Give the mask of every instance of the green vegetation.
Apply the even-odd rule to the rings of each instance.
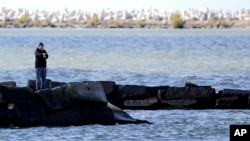
[[[52,25],[52,23],[50,19],[46,19],[45,22],[46,25],[51,27]]]
[[[14,24],[16,25],[25,24],[29,22],[29,17],[28,13],[24,13],[20,18],[16,19],[15,18]]]
[[[5,27],[5,24],[7,23],[0,21],[0,27]]]
[[[94,13],[89,22],[91,22],[89,23],[93,26],[97,23],[99,19],[98,20],[98,15],[95,13]]]
[[[123,23],[123,24],[125,28],[129,28],[133,27],[133,23],[131,21],[125,20]]]
[[[225,20],[221,20],[220,22],[220,26],[226,28],[229,26],[228,22]]]
[[[210,27],[213,27],[216,22],[216,19],[214,17],[210,17],[208,20],[208,23]]]
[[[143,20],[140,20],[136,22],[137,27],[142,28],[144,28],[146,24]]]
[[[37,27],[41,26],[41,22],[37,20],[38,21],[33,21],[31,24],[32,26]]]
[[[121,22],[118,20],[113,20],[112,23],[115,27],[121,27]]]
[[[170,18],[171,22],[171,24],[173,27],[174,28],[183,28],[184,22],[181,16],[180,12],[175,12],[173,13],[172,13]]]

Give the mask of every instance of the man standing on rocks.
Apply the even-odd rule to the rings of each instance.
[[[46,60],[48,57],[48,55],[45,49],[44,50],[44,45],[41,41],[35,51],[35,61],[36,77],[36,90],[44,89],[45,88],[46,74],[47,73],[46,66]]]

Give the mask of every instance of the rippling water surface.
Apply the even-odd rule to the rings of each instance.
[[[19,140],[21,141],[25,140],[32,141],[63,141],[61,140],[68,141],[78,141],[86,140],[101,141],[105,140],[110,141],[124,140],[141,141],[147,140],[152,141],[167,141],[165,140],[174,141],[178,140],[185,141],[229,141],[229,125],[234,124],[249,124],[250,116],[249,118],[250,110],[168,110],[146,111],[140,110],[136,111],[128,110],[127,111],[130,115],[136,118],[144,119],[153,122],[153,124],[144,124],[136,125],[132,124],[107,126],[97,125],[61,127],[41,127],[18,129],[0,129],[0,133],[1,135],[0,140],[7,141]]]
[[[161,29],[48,29],[0,29],[0,81],[7,81],[12,80],[16,81],[18,86],[25,86],[28,79],[35,79],[34,62],[34,51],[38,43],[41,41],[45,43],[45,48],[49,54],[48,65],[48,79],[65,82],[89,80],[110,80],[114,81],[118,84],[133,84],[153,86],[160,85],[183,86],[185,82],[190,81],[199,85],[210,85],[218,90],[225,88],[250,89],[250,29],[228,29],[214,30],[208,29],[199,29],[183,30],[169,29],[165,30]],[[201,111],[195,110],[169,110],[147,111],[139,110],[137,111],[128,111],[129,114],[136,118],[148,120],[155,124],[149,125],[126,125],[104,126],[96,125],[76,127],[52,128],[43,127],[23,129],[0,129],[1,135],[0,140],[80,140],[84,139],[89,140],[188,140],[228,140],[229,134],[229,125],[232,124],[242,123],[249,124],[249,110],[205,110]]]

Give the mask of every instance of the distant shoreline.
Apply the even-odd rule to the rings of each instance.
[[[79,11],[74,10],[70,11],[66,9],[63,11],[30,11],[21,8],[15,9],[2,8],[0,11],[0,28],[30,28],[34,27],[65,28],[156,28],[160,29],[177,28],[183,28],[187,29],[192,28],[204,28],[208,29],[229,28],[250,28],[250,9],[243,9],[240,11],[226,11],[212,10],[200,11],[193,9],[182,11],[178,11],[170,13],[166,11],[160,11],[156,9],[127,11],[127,10],[114,11],[106,10],[91,12],[84,11],[78,10]]]
[[[81,22],[77,23],[68,21],[70,22],[57,23],[49,24],[44,22],[40,22],[39,24],[34,25],[34,23],[32,22],[28,22],[24,23],[16,24],[12,22],[5,22],[4,24],[0,24],[0,28],[37,28],[35,27],[42,28],[135,28],[156,29],[172,29],[174,28],[171,23],[163,23],[159,21],[142,21],[145,23],[138,23],[141,21],[120,21],[119,25],[115,24],[117,21],[109,20],[111,21],[101,21],[94,24],[93,24],[86,22]],[[250,21],[225,21],[217,21],[211,24],[209,21],[197,21],[191,20],[193,21],[184,21],[182,27],[177,27],[175,28],[192,29],[217,29],[230,28],[234,28],[243,29],[250,28]]]

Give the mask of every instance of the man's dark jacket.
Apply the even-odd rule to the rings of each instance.
[[[48,54],[47,54],[46,50],[40,50],[38,47],[35,51],[35,68],[42,67],[46,68],[46,59],[48,58]],[[43,54],[44,53],[46,53],[46,57],[44,59]]]

